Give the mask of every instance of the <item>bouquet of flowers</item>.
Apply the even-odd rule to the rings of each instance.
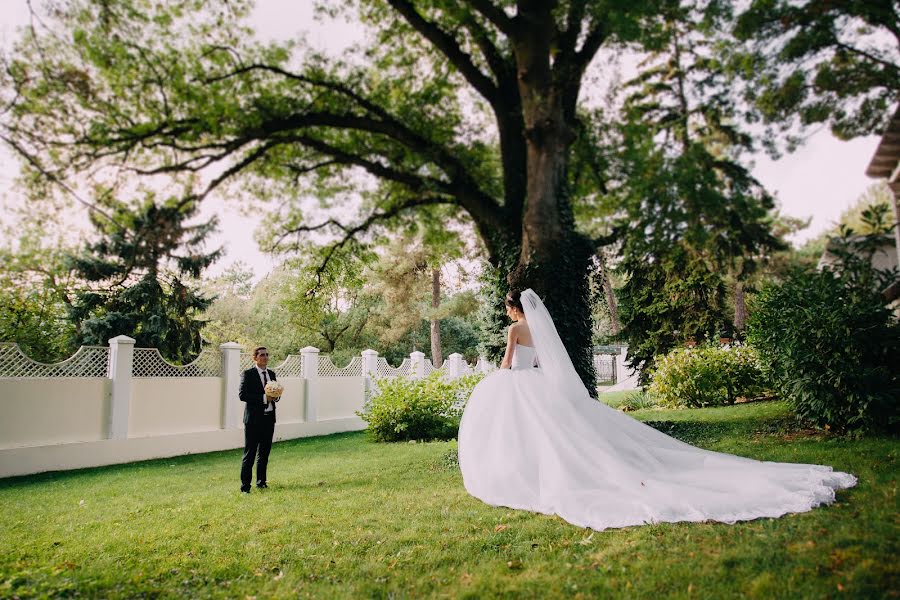
[[[267,383],[264,389],[265,394],[268,400],[275,402],[277,402],[283,393],[284,389],[282,385],[278,382],[273,380]]]

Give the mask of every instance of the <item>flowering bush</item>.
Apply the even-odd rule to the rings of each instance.
[[[752,347],[744,345],[725,346],[706,345],[693,348],[679,348],[658,359],[656,368],[652,374],[649,389],[660,405],[668,407],[701,407],[733,404],[738,397],[755,397],[764,391],[763,379],[757,354]]]
[[[420,379],[401,377],[377,380],[376,388],[366,403],[363,411],[357,413],[368,425],[368,430],[376,441],[387,442],[424,439],[451,439],[456,437],[463,409],[475,385],[483,378],[483,374],[468,375],[452,380],[443,379],[443,372],[437,371],[427,377]]]

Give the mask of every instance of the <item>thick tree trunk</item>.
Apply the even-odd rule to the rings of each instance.
[[[440,321],[433,317],[430,322],[431,345],[432,363],[435,368],[440,368],[442,364],[442,353],[440,333]],[[440,272],[440,268],[432,268],[432,308],[436,310],[440,306],[441,293]]]
[[[735,283],[734,298],[735,307],[734,328],[736,332],[741,332],[745,329],[747,317],[747,313],[745,301],[745,293],[743,283],[739,281]]]
[[[566,121],[562,91],[568,82],[555,81],[550,62],[553,21],[548,4],[530,3],[531,18],[523,21],[523,28],[516,39],[515,50],[525,127],[527,166],[527,190],[522,222],[522,243],[518,263],[510,278],[510,285],[520,289],[531,287],[541,296],[551,315],[576,369],[592,395],[596,394],[595,373],[592,361],[589,268],[594,249],[585,237],[575,231],[574,217],[568,196],[567,181],[569,149],[575,138],[573,124]]]

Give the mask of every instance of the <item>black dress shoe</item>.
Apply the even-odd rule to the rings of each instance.
[[[245,487],[243,485],[240,489],[241,492],[244,493],[249,494],[250,492],[250,488],[249,486]]]
[[[265,482],[261,482],[263,483],[259,483],[255,486],[259,489],[269,488]]]

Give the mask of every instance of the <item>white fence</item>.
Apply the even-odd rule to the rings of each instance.
[[[237,397],[241,371],[252,366],[252,358],[236,343],[221,344],[219,351],[205,349],[193,363],[181,366],[169,364],[156,349],[135,348],[133,338],[121,336],[111,339],[108,347],[82,347],[70,359],[51,365],[38,363],[25,356],[14,343],[0,345],[0,477],[102,465],[243,447],[242,415],[244,406]],[[402,375],[422,377],[436,370],[422,352],[414,352],[397,367],[393,367],[374,350],[365,350],[342,369],[311,346],[273,366],[285,391],[279,403],[275,441],[365,428],[365,423],[357,415],[375,378]],[[451,354],[440,370],[451,379],[477,370],[487,372],[494,368],[484,360],[472,367],[458,354]]]

